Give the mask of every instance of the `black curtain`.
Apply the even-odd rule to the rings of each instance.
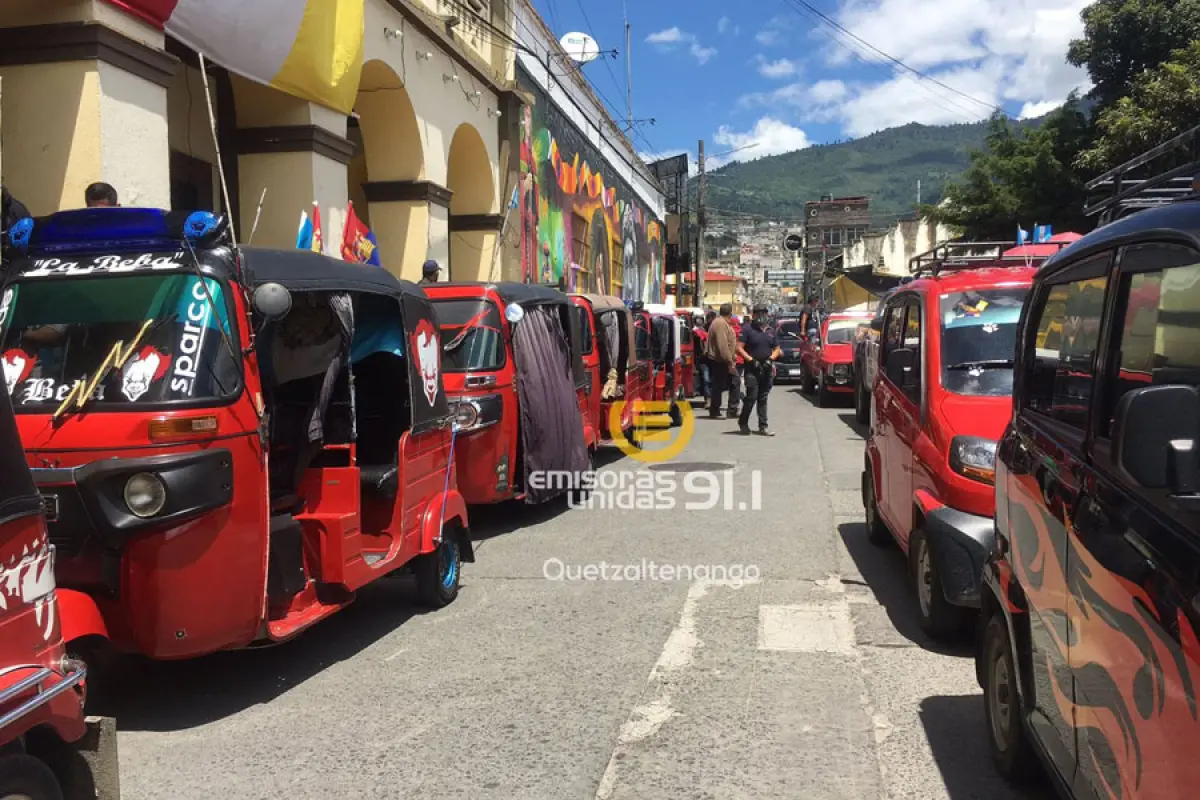
[[[514,327],[513,342],[520,415],[524,471],[527,503],[534,504],[544,502],[561,493],[559,489],[547,488],[535,490],[529,488],[528,476],[535,471],[564,471],[578,474],[588,468],[587,452],[574,382],[570,344],[556,307],[530,306],[526,308],[524,318]],[[546,481],[543,485],[555,486],[558,482]]]

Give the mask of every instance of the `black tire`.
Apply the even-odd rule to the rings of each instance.
[[[826,386],[823,374],[817,384],[817,394],[816,405],[820,408],[825,408],[829,407],[832,401],[831,394]]]
[[[453,527],[444,531],[441,544],[437,550],[417,557],[413,563],[413,570],[416,578],[418,598],[422,604],[435,609],[447,606],[456,599],[460,587],[461,567],[459,531]]]
[[[861,380],[856,381],[855,404],[855,420],[861,424],[867,424],[870,419],[870,394],[866,389]]]
[[[918,611],[921,628],[932,638],[942,640],[954,638],[962,632],[967,618],[967,610],[950,604],[945,597],[936,561],[929,550],[926,537],[919,527],[911,536],[909,552],[911,571],[918,603]]]
[[[873,470],[869,467],[863,472],[862,483],[862,492],[867,529],[867,537],[869,542],[876,546],[883,547],[892,544],[893,538],[888,528],[879,514],[874,485]]]
[[[63,800],[63,792],[53,771],[44,763],[38,759],[25,754],[14,754],[0,757],[0,797],[26,797],[32,800]]]
[[[1017,785],[1030,783],[1040,775],[1040,764],[1024,727],[1025,714],[1016,685],[1016,672],[1012,646],[1003,614],[998,612],[990,617],[985,628],[981,651],[984,660],[982,673],[983,681],[985,721],[988,734],[989,748],[995,768],[1003,778]]]
[[[801,376],[801,391],[806,394],[812,394],[815,389],[815,381],[812,377],[806,365]]]

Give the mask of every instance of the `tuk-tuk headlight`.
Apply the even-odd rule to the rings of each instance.
[[[159,476],[149,473],[138,473],[127,480],[123,494],[125,502],[131,513],[140,518],[150,518],[162,511],[166,501],[166,488]]]
[[[473,403],[469,401],[461,401],[455,407],[455,425],[460,430],[468,430],[474,427],[477,423],[479,419],[479,408]]]
[[[995,485],[995,465],[997,446],[995,441],[973,436],[957,436],[951,441],[949,463],[952,470],[968,478],[990,485]]]

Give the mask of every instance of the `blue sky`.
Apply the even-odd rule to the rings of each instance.
[[[694,152],[701,137],[710,155],[754,143],[752,147],[717,161],[746,160],[840,139],[853,138],[909,122],[940,124],[981,120],[997,105],[1014,117],[1039,115],[1059,104],[1072,89],[1088,87],[1086,74],[1063,61],[1068,42],[1082,32],[1079,13],[1089,0],[805,0],[808,4],[840,25],[848,34],[821,22],[797,0],[654,0],[627,4],[632,31],[633,118],[655,118],[656,124],[639,124],[632,141],[645,156]],[[625,117],[624,33],[621,0],[532,0],[556,36],[575,31],[593,34],[602,48],[621,50],[619,58],[589,63],[583,70],[619,120]],[[878,53],[893,57],[933,80],[919,80]]]

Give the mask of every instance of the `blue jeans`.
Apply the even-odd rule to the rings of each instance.
[[[708,362],[698,362],[696,366],[694,381],[694,391],[697,396],[707,398],[711,380]]]

